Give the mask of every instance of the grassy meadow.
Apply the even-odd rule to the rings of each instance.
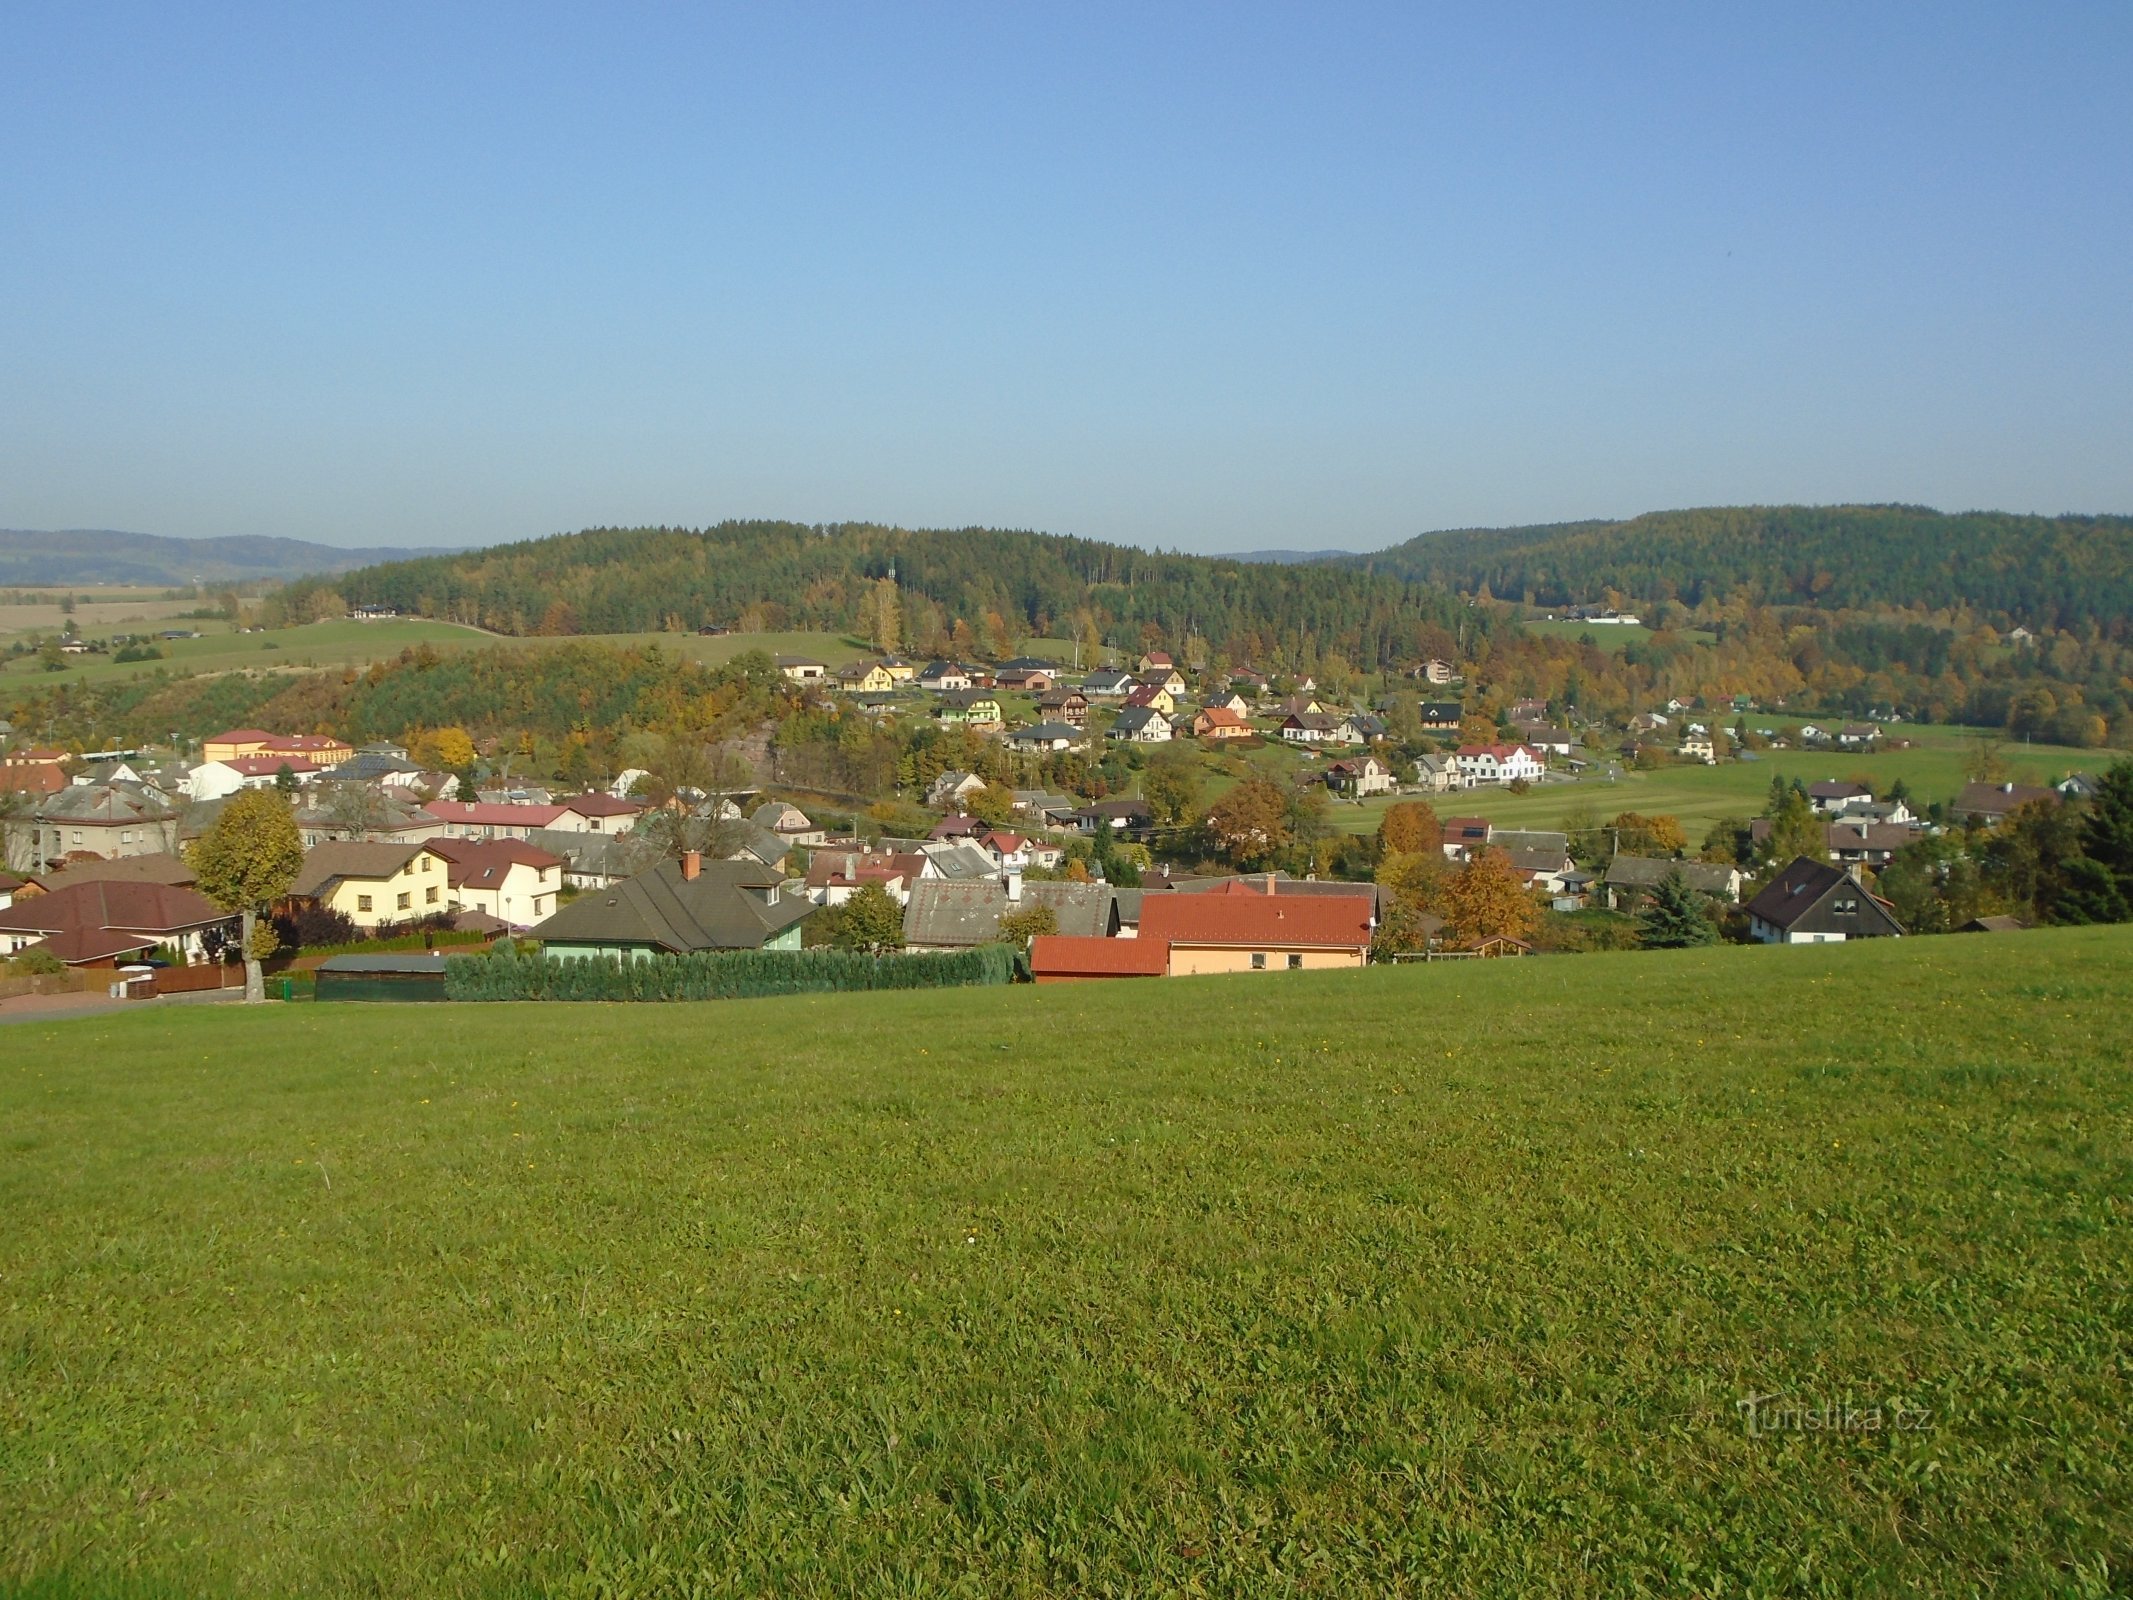
[[[1161,1032],[1114,990],[1066,986],[663,1006],[175,1008],[4,1030],[0,1059],[0,1589],[40,1595],[1878,1594],[2101,1595],[2121,1591],[2133,1550],[2126,1275],[2133,1140],[2123,1021],[2133,994],[2133,929],[1779,950],[1741,949],[1164,982]]]

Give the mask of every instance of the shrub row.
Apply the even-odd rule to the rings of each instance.
[[[527,956],[504,947],[487,956],[452,956],[446,960],[446,991],[451,1000],[544,1000],[645,1001],[730,999],[783,994],[1007,984],[1015,973],[1014,951],[1003,944],[947,953],[873,955],[861,952],[823,948],[787,952],[749,950],[635,958]]]

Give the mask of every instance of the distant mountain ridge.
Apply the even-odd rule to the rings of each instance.
[[[1608,588],[1644,603],[1675,598],[1693,606],[1709,595],[1747,596],[1767,604],[1857,608],[1962,606],[2033,626],[2122,628],[2133,613],[2133,517],[1940,511],[1907,505],[1713,507],[1648,513],[1630,519],[1428,533],[1383,551],[1341,558],[1340,564],[1473,594],[1485,587],[1498,599],[1554,605],[1598,602]]]
[[[189,539],[107,530],[0,530],[0,585],[33,586],[100,583],[177,586],[250,580],[284,580],[312,574],[341,572],[364,566],[440,553],[437,547],[340,548],[292,538],[235,536]]]

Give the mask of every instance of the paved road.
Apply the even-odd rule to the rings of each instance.
[[[107,1015],[123,1011],[150,1011],[169,1006],[242,1002],[242,987],[160,997],[144,1001],[119,1001],[102,994],[79,993],[44,996],[21,996],[0,1001],[0,1024],[46,1022]]]

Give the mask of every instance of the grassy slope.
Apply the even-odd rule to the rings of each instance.
[[[1166,984],[1159,1042],[1114,991],[1066,988],[664,1007],[192,1010],[10,1031],[0,1063],[0,1578],[106,1594],[122,1572],[176,1591],[346,1593],[1280,1593],[2101,1592],[2132,1543],[2125,1274],[2132,1104],[2121,1047],[2133,936],[2119,929],[1787,951],[1733,950]],[[1925,1408],[1922,1431],[1748,1438],[1735,1407],[1745,1392]]]
[[[405,618],[367,622],[335,620],[253,634],[232,634],[211,622],[179,624],[217,630],[192,640],[158,641],[166,659],[143,663],[118,663],[107,657],[90,657],[62,672],[48,673],[32,658],[0,666],[0,699],[11,689],[47,688],[56,684],[126,680],[162,669],[172,675],[213,674],[245,669],[297,670],[355,665],[391,659],[410,646],[427,643],[438,649],[501,644],[534,649],[564,641],[545,639],[507,639],[454,623]],[[861,655],[860,648],[831,633],[791,633],[705,635],[656,633],[580,636],[578,640],[622,645],[658,644],[665,650],[716,663],[751,649],[815,656],[836,667]]]

